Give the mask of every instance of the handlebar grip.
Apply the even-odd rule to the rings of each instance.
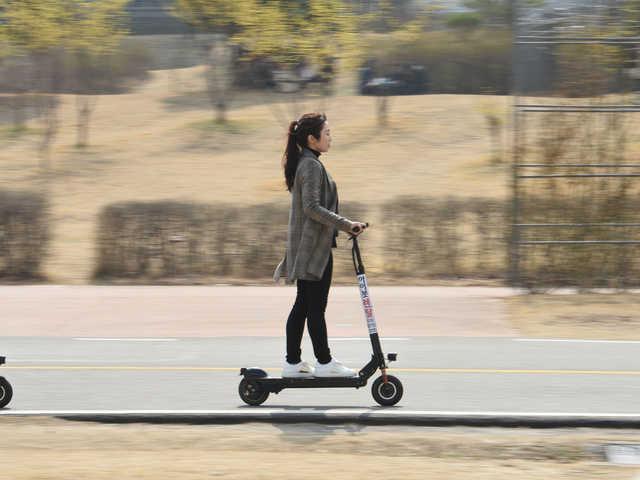
[[[357,226],[352,230],[355,233],[359,233],[361,229],[361,227]],[[369,227],[369,223],[367,222],[363,228],[367,228]]]

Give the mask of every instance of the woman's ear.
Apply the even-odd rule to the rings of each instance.
[[[307,138],[307,145],[311,148],[315,148],[317,144],[317,139],[311,134],[309,134]]]

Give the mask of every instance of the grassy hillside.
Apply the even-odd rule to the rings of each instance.
[[[507,124],[509,99],[504,97],[432,95],[395,98],[391,100],[389,126],[379,127],[375,115],[375,98],[354,96],[351,79],[343,79],[337,96],[326,100],[310,96],[294,105],[284,102],[282,97],[248,94],[235,98],[227,126],[214,125],[204,90],[201,66],[190,69],[153,72],[152,80],[131,94],[100,97],[91,124],[91,146],[85,149],[75,149],[75,97],[62,97],[60,133],[53,148],[53,177],[51,185],[52,217],[52,246],[45,273],[55,282],[86,283],[92,270],[96,216],[102,207],[115,201],[169,199],[205,202],[231,202],[247,205],[270,201],[289,202],[279,165],[285,139],[285,119],[297,112],[320,109],[327,113],[332,130],[333,149],[322,158],[339,186],[341,199],[374,204],[401,194],[504,197],[508,192],[508,168],[490,161],[490,139],[482,110],[488,106],[500,113]],[[0,182],[3,187],[28,189],[37,187],[37,146],[40,124],[31,120],[25,133],[15,136],[0,124]]]

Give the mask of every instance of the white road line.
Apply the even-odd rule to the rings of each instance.
[[[521,342],[553,342],[576,343],[594,343],[617,344],[640,344],[640,341],[611,340],[602,340],[580,339],[554,339],[532,338],[516,338],[512,341]]]
[[[10,360],[10,364],[14,365],[21,363],[59,363],[57,364],[66,363],[82,363],[87,364],[96,361],[92,358],[71,358],[73,359],[59,357],[55,358],[45,359],[31,358],[27,357],[23,358],[19,357],[20,356],[11,355]]]
[[[262,416],[274,414],[285,414],[293,416],[312,414],[322,414],[332,416],[374,415],[381,416],[464,417],[470,418],[477,417],[543,418],[573,418],[596,419],[600,418],[621,419],[640,419],[640,413],[587,413],[565,412],[513,412],[491,411],[444,411],[388,410],[377,408],[358,408],[350,409],[338,408],[334,409],[330,408],[322,410],[302,407],[294,411],[282,408],[262,408],[253,410],[253,409],[244,408],[221,410],[10,410],[0,410],[0,416],[25,415],[217,415],[240,416]]]
[[[77,337],[72,340],[81,341],[89,341],[106,342],[110,341],[129,342],[171,342],[178,341],[178,339],[172,338],[110,338],[88,337]]]

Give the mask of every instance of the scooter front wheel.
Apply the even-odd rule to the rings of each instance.
[[[10,384],[4,377],[0,377],[0,408],[4,408],[7,404],[8,405],[12,398],[13,392],[12,388]]]
[[[262,389],[259,384],[253,381],[244,378],[239,385],[239,394],[242,400],[247,404],[252,406],[256,406],[260,405],[266,401],[269,395],[269,392]]]
[[[372,385],[372,393],[373,397],[377,403],[383,406],[392,406],[398,403],[401,399],[403,395],[403,387],[401,381],[396,377],[391,375],[387,375],[387,381],[385,384],[383,376],[377,378]]]

